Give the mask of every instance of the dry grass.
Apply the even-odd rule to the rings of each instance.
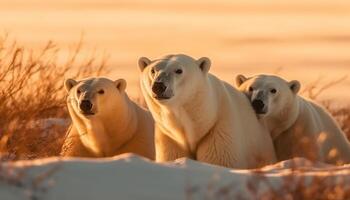
[[[331,200],[350,199],[350,189],[347,185],[349,182],[349,176],[340,177],[342,176],[330,174],[328,176],[308,177],[306,176],[303,171],[299,171],[297,167],[290,170],[290,174],[286,175],[281,178],[281,184],[277,187],[271,184],[266,176],[263,172],[256,173],[255,177],[247,184],[248,191],[254,196],[254,199],[279,200],[307,200],[309,199],[322,200],[324,199]],[[263,185],[268,189],[264,192],[259,193],[259,189]]]
[[[60,149],[65,131],[66,126],[62,123],[61,125],[42,120],[49,118],[68,118],[65,103],[66,94],[63,87],[64,77],[68,75],[75,78],[92,75],[98,75],[106,71],[105,59],[103,57],[97,61],[94,56],[86,58],[81,57],[81,52],[82,42],[79,42],[74,48],[69,50],[69,54],[59,59],[63,54],[63,50],[50,41],[42,49],[35,51],[25,49],[19,45],[14,41],[9,41],[6,36],[0,39],[0,155],[3,160],[26,159],[56,155]]]
[[[339,79],[328,82],[324,82],[322,78],[321,77],[315,81],[305,86],[302,92],[303,95],[308,97],[309,98],[318,102],[326,108],[332,115],[336,120],[346,135],[349,140],[350,140],[350,105],[344,105],[340,106],[336,104],[336,102],[327,101],[323,101],[319,99],[319,96],[324,93],[324,92],[341,83],[347,79],[347,76],[346,76],[339,78]]]
[[[221,180],[220,174],[214,174],[211,180],[204,184],[199,184],[195,185],[187,184],[185,190],[186,199],[229,200],[233,199],[242,200],[248,199],[257,200],[308,200],[312,199],[317,200],[341,200],[350,199],[350,177],[346,169],[327,168],[323,170],[314,170],[314,166],[323,167],[327,167],[326,165],[318,163],[316,164],[303,159],[296,159],[289,161],[288,167],[280,168],[278,173],[274,167],[274,172],[271,172],[270,169],[261,169],[251,170],[249,174],[251,176],[247,179],[240,179],[244,182],[238,184],[236,180],[223,184],[225,181]]]

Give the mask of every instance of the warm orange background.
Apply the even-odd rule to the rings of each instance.
[[[8,32],[21,43],[31,48],[36,48],[44,45],[47,40],[52,39],[62,46],[67,46],[77,43],[83,32],[86,47],[108,52],[110,56],[109,64],[113,69],[112,78],[125,77],[129,83],[129,92],[136,96],[139,72],[137,66],[137,59],[141,56],[147,56],[153,58],[170,53],[186,53],[195,57],[206,56],[211,57],[213,64],[211,71],[223,79],[232,82],[237,73],[243,73],[249,75],[256,73],[271,73],[281,68],[280,74],[289,79],[300,79],[304,85],[322,77],[327,81],[339,78],[350,73],[350,0],[314,1],[235,0],[165,1],[159,0],[153,1],[145,0],[139,1],[127,0],[123,1],[107,0],[0,0],[0,29]],[[322,98],[337,98],[338,101],[349,102],[350,98],[350,76],[345,82],[332,88],[322,95]]]

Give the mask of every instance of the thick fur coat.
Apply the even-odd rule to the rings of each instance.
[[[80,81],[69,79],[65,82],[65,86],[68,92],[67,104],[72,122],[71,126],[67,133],[66,138],[61,153],[62,156],[95,157],[103,157],[112,156],[124,153],[135,153],[153,160],[155,156],[154,137],[154,122],[151,114],[130,100],[125,91],[126,85],[126,81],[122,79],[114,81],[104,78],[90,78]]]
[[[142,72],[141,79],[141,88],[147,104],[156,122],[156,160],[160,162],[174,160],[181,157],[187,157],[212,164],[234,168],[255,168],[275,162],[275,155],[271,138],[269,134],[259,122],[247,98],[240,92],[228,84],[208,72],[210,68],[210,60],[206,58],[194,59],[188,56],[181,55],[171,55],[152,61],[144,57],[139,59],[139,66]]]

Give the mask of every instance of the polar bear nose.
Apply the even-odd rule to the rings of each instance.
[[[90,112],[92,108],[93,104],[88,100],[82,100],[79,106],[80,109],[85,112]]]
[[[259,114],[263,114],[265,113],[264,110],[265,105],[263,101],[259,99],[256,99],[252,101],[252,106],[258,115]]]
[[[160,95],[164,93],[167,88],[167,86],[162,82],[155,82],[152,87],[152,90],[155,94]]]

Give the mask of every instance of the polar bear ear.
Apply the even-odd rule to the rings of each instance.
[[[73,79],[66,79],[64,83],[65,88],[68,93],[75,85],[77,85],[78,82]]]
[[[142,73],[143,71],[151,62],[151,60],[145,57],[141,57],[140,59],[139,57],[138,64],[141,71]]]
[[[122,92],[123,91],[125,91],[127,84],[126,80],[122,79],[117,79],[119,80],[114,81],[117,89]]]
[[[301,86],[300,82],[296,80],[293,80],[288,83],[290,88],[294,94],[297,94],[299,91],[301,87]]]
[[[199,59],[198,58],[197,63],[200,68],[202,72],[207,73],[208,73],[211,65],[211,63],[210,59],[206,57],[203,57]]]
[[[247,79],[248,81],[248,78],[241,74],[237,75],[235,80],[237,88],[238,87],[240,87]]]

